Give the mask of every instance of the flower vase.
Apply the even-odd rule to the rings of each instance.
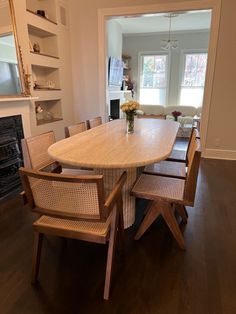
[[[126,121],[127,131],[126,129],[127,134],[134,133],[134,114],[132,113],[128,113],[130,114],[126,114]]]

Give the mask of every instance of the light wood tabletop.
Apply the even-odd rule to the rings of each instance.
[[[80,167],[93,168],[96,174],[103,174],[105,190],[108,194],[124,170],[127,172],[127,179],[123,188],[124,216],[124,223],[125,229],[134,223],[135,217],[135,198],[130,195],[130,191],[137,177],[137,168],[155,162],[165,159],[171,153],[180,123],[168,120],[148,119],[135,119],[135,129],[133,134],[126,134],[126,122],[124,118],[121,120],[115,120],[101,125],[58,142],[49,147],[48,153],[53,159],[70,166]]]
[[[69,165],[84,167],[99,168],[125,168],[138,167],[142,166],[165,159],[171,153],[179,126],[179,123],[167,120],[149,119],[135,119],[135,130],[133,134],[126,134],[126,122],[123,118],[122,120],[115,120],[101,125],[97,127],[58,142],[54,144],[49,148],[48,152],[51,157],[56,160]]]

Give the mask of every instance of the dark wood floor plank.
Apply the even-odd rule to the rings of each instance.
[[[0,314],[26,314],[95,313],[124,314],[128,313],[153,314],[236,314],[236,213],[236,161],[202,160],[198,183],[195,208],[187,208],[189,215],[187,226],[181,225],[186,245],[186,252],[181,251],[178,247],[163,219],[158,219],[139,241],[134,241],[133,237],[141,220],[146,201],[137,200],[137,215],[136,224],[126,232],[126,247],[124,253],[118,249],[114,262],[114,275],[111,288],[110,299],[107,303],[102,299],[103,293],[107,252],[107,246],[50,237],[46,237],[43,246],[39,276],[39,283],[35,286],[31,286],[30,281],[33,238],[32,222],[35,218],[23,204],[19,195],[0,205]]]

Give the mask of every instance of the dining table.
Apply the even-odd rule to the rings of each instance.
[[[171,120],[147,119],[135,118],[134,132],[129,134],[126,131],[126,119],[120,119],[114,120],[59,141],[49,147],[48,152],[53,159],[69,166],[93,169],[96,174],[102,174],[104,179],[104,185],[106,193],[109,193],[123,171],[127,171],[127,179],[123,189],[123,203],[124,227],[128,228],[135,222],[135,198],[129,194],[141,170],[146,165],[166,159],[170,154],[173,148],[179,127],[179,123]]]

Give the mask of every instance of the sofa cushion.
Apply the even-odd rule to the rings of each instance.
[[[144,114],[148,114],[159,115],[164,114],[164,107],[160,105],[147,105],[143,104],[142,106],[141,104],[139,110],[143,111]]]
[[[193,124],[193,117],[191,116],[179,116],[177,120],[181,125],[186,124]]]
[[[191,106],[179,106],[175,105],[177,106],[168,106],[164,108],[164,114],[169,115],[171,115],[173,111],[177,111],[181,112],[181,116],[192,116],[192,118],[195,114],[196,116],[197,111],[195,107]]]

